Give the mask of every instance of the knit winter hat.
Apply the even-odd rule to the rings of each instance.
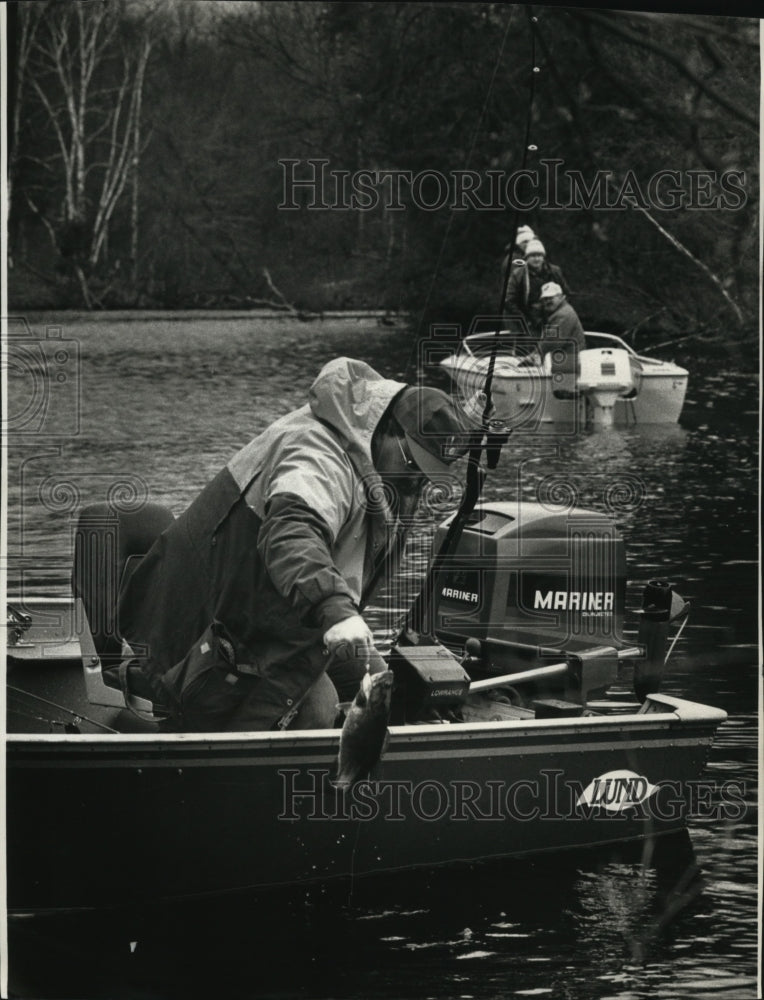
[[[540,240],[536,239],[531,239],[525,247],[525,256],[527,257],[532,254],[541,254],[546,256],[546,252],[544,247]]]

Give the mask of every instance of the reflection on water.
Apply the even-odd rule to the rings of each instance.
[[[55,983],[58,996],[167,998],[218,995],[223,982],[228,997],[305,996],[384,998],[464,996],[470,997],[523,996],[636,998],[640,997],[755,996],[751,957],[756,946],[755,927],[730,897],[731,887],[702,872],[687,834],[656,843],[526,862],[513,862],[394,877],[271,895],[112,916],[96,935],[93,919],[37,921],[14,928],[18,982],[44,996]],[[51,952],[57,965],[41,969],[33,960],[40,951]]]
[[[483,493],[487,499],[549,499],[611,512],[626,540],[629,569],[627,629],[635,632],[642,587],[652,577],[668,578],[692,605],[690,622],[674,650],[665,690],[726,709],[730,716],[714,744],[706,773],[712,782],[737,781],[749,810],[730,825],[699,817],[691,822],[690,838],[657,845],[655,854],[598,852],[431,874],[419,874],[262,899],[244,899],[178,910],[114,916],[112,921],[15,922],[11,930],[12,978],[19,996],[110,997],[232,996],[465,997],[538,996],[627,1000],[640,997],[755,997],[757,741],[757,500],[756,379],[736,371],[698,372],[696,363],[675,359],[692,370],[682,427],[644,427],[571,435],[557,432],[511,438]],[[287,410],[301,404],[320,365],[341,353],[363,358],[387,376],[402,377],[410,350],[404,334],[367,321],[294,324],[279,321],[89,322],[64,327],[61,334],[76,345],[78,396],[77,435],[17,434],[9,450],[9,589],[65,593],[75,519],[78,505],[118,494],[123,501],[160,500],[179,513],[237,448]],[[368,615],[384,648],[426,565],[434,523],[422,515],[412,546],[415,555],[393,603],[380,599]],[[29,377],[9,371],[10,414],[19,414]]]

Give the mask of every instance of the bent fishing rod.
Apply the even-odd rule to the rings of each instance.
[[[505,262],[501,294],[490,356],[483,391],[485,396],[480,427],[470,432],[467,451],[468,459],[465,487],[459,507],[438,550],[433,557],[421,588],[407,615],[397,639],[399,643],[417,645],[432,641],[434,629],[434,596],[446,560],[456,548],[466,525],[480,497],[487,472],[496,468],[502,448],[509,437],[509,430],[495,431],[491,426],[492,400],[492,386],[505,302],[513,263],[513,251],[516,243],[520,220],[519,208],[515,207],[511,231],[513,235],[511,247]],[[531,69],[521,170],[526,170],[528,153],[538,149],[531,142],[531,126],[535,95],[535,78],[538,72],[536,64],[536,26],[539,20],[530,6],[527,10],[531,41]],[[486,468],[481,461],[484,450],[486,455]]]

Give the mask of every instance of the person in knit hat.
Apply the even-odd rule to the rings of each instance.
[[[536,239],[536,234],[530,226],[525,225],[518,228],[514,241],[508,242],[504,248],[505,259],[509,255],[520,260],[524,260],[525,254],[525,249],[529,241]]]
[[[515,246],[517,250],[524,257],[527,245],[530,241],[537,238],[536,234],[530,226],[522,226],[518,228],[515,240]]]
[[[569,287],[560,268],[548,262],[544,246],[540,240],[534,238],[528,241],[525,247],[525,258],[521,265],[513,268],[510,275],[505,303],[505,310],[513,312],[519,312],[525,317],[533,332],[540,333],[543,323],[543,315],[540,304],[541,290],[546,283],[553,282],[560,286],[566,296],[570,294]]]
[[[525,267],[525,248],[530,241],[537,238],[533,229],[527,225],[518,227],[514,240],[507,243],[504,248],[501,269],[502,295],[503,293],[503,284],[505,280],[508,267],[512,272],[518,267]]]
[[[530,226],[525,225],[518,227],[514,241],[508,242],[504,248],[501,270],[502,289],[508,265],[513,270],[518,267],[525,267],[525,250],[527,245],[531,240],[536,239],[536,234]]]

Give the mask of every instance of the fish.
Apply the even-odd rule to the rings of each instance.
[[[394,676],[392,671],[386,670],[373,674],[366,672],[353,702],[347,712],[341,733],[337,765],[337,774],[331,785],[338,791],[348,791],[361,777],[366,777],[385,751]]]

